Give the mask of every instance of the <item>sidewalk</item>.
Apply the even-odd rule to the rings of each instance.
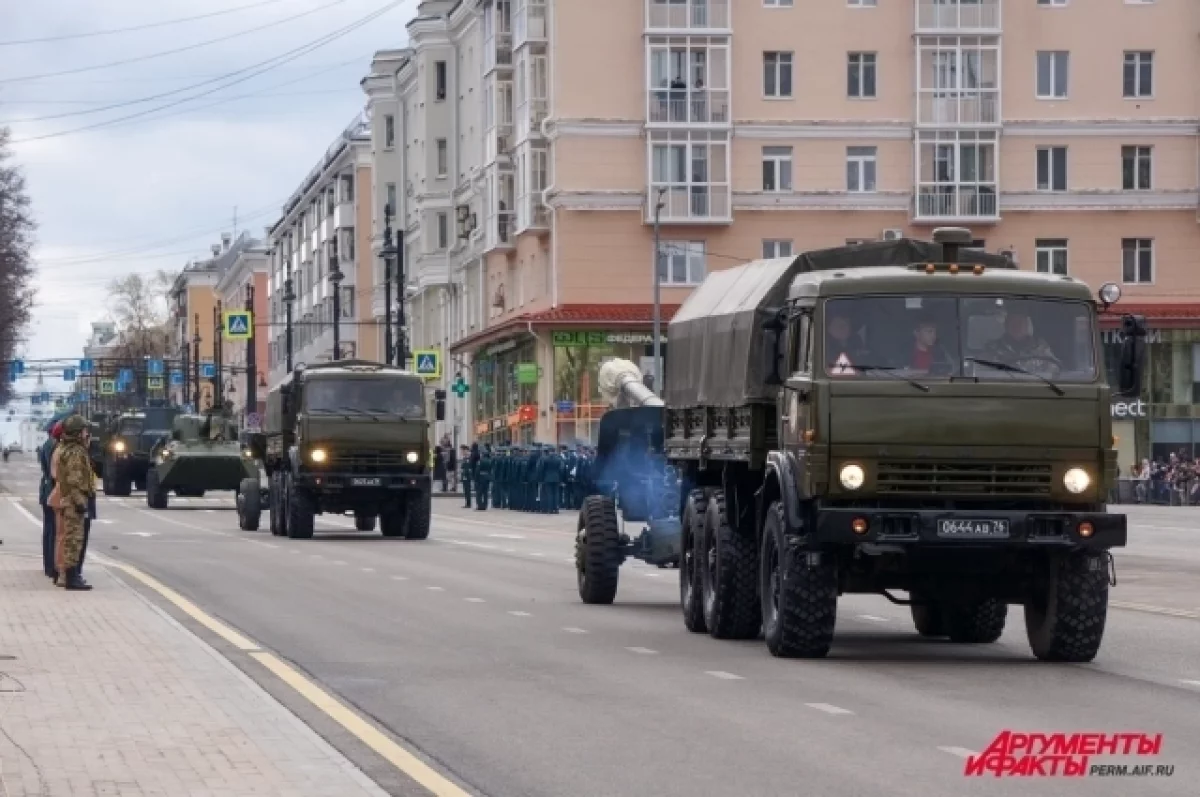
[[[42,573],[40,558],[0,553],[0,793],[12,797],[169,797],[265,795],[305,797],[380,797],[385,793],[308,727],[221,656],[94,561],[88,561],[86,576],[97,588],[84,594],[54,589]]]

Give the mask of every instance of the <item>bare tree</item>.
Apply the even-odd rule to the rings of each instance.
[[[14,358],[29,322],[34,299],[32,257],[33,237],[35,226],[31,213],[24,177],[19,168],[10,163],[11,154],[8,148],[9,130],[0,126],[0,362],[7,364]],[[11,385],[5,372],[0,376],[0,406],[11,398]]]
[[[116,362],[112,363],[112,368],[129,368],[136,376],[136,395],[144,397],[146,388],[144,363],[148,359],[166,358],[169,346],[169,336],[167,293],[177,275],[161,270],[152,274],[133,273],[111,281],[108,288],[109,310],[117,328],[117,339],[112,349]]]

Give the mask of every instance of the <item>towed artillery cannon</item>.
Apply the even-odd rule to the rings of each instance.
[[[610,604],[616,597],[620,566],[630,557],[663,568],[679,565],[681,530],[678,508],[681,503],[679,478],[664,456],[664,408],[662,400],[642,383],[642,376],[637,366],[627,360],[613,359],[600,368],[599,390],[613,408],[602,417],[594,467],[596,493],[586,498],[579,512],[576,543],[576,563],[579,594],[585,604]],[[644,524],[636,538],[627,533],[627,524]]]

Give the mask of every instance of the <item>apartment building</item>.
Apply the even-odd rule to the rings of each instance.
[[[359,287],[364,285],[368,298],[373,281],[374,257],[371,246],[372,201],[371,184],[370,121],[360,114],[344,129],[285,204],[280,219],[268,229],[268,278],[267,283],[269,330],[267,382],[274,387],[286,374],[286,316],[289,297],[293,315],[293,366],[334,360],[334,290],[340,290],[339,357],[378,359],[380,354],[374,334],[371,301],[359,302]],[[336,286],[332,274],[342,275]]]
[[[215,290],[223,311],[249,310],[252,315],[254,337],[250,340],[222,338],[221,354],[225,395],[241,422],[253,424],[265,413],[268,361],[268,343],[271,336],[267,310],[268,304],[267,283],[269,258],[267,247],[261,242],[256,241],[243,249],[219,278]],[[251,379],[254,383],[255,401],[253,405],[247,405]],[[249,361],[251,345],[254,350],[253,370]]]

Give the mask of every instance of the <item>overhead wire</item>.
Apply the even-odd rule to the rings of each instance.
[[[243,82],[273,69],[280,64],[272,64],[255,72],[241,77],[222,86],[154,108],[125,116],[59,132],[14,139],[9,143],[15,144],[57,138],[107,127],[127,121],[147,116],[158,111],[177,106],[195,99],[210,95],[230,86]],[[393,0],[382,7],[348,25],[309,43],[263,63],[275,62],[286,63],[309,53],[368,24],[407,0]]]
[[[232,96],[224,99],[228,101],[238,100],[261,96],[284,97],[311,96],[338,93],[345,93],[346,88],[339,89],[326,89],[295,92],[273,93],[268,94],[257,92]],[[10,100],[9,104],[18,106],[39,105],[95,105],[107,102],[107,100]],[[35,121],[31,119],[9,119],[7,120],[0,120],[0,124],[14,124],[27,121]]]
[[[286,0],[262,0],[262,2],[186,17],[152,23],[145,23],[128,27],[72,34],[66,34],[44,37],[0,41],[0,47],[35,44],[97,37],[171,26],[237,13],[279,3]]]
[[[37,75],[0,78],[0,84],[6,84],[51,78],[100,70],[166,57],[213,45],[289,23],[347,2],[347,0],[331,0],[325,4],[309,10],[267,23],[263,25],[238,31],[224,36],[168,50],[116,61]]]

